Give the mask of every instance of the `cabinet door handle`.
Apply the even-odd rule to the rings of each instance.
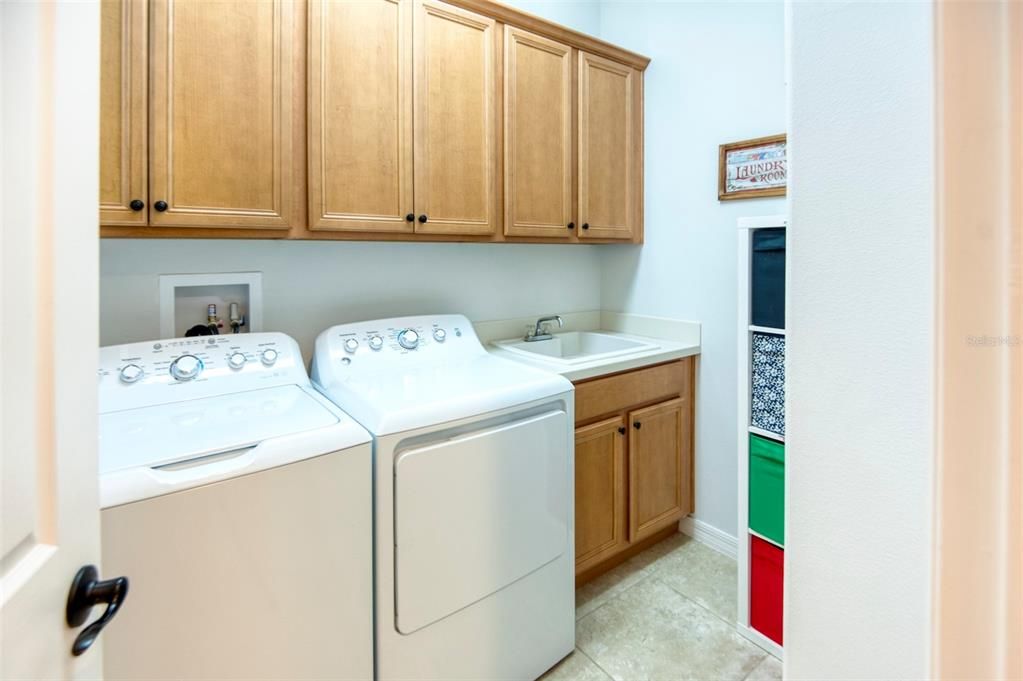
[[[143,210],[145,203],[139,199],[135,199],[130,202],[129,206],[133,211],[137,212]]]
[[[574,230],[575,228],[575,223],[573,222],[569,222],[567,226],[568,229],[570,230]]]
[[[633,423],[633,427],[637,430],[639,430],[641,427],[641,422],[637,421]]]
[[[161,200],[156,202],[155,202],[154,206],[155,210],[159,212],[163,212],[167,210],[168,206],[167,202]]]
[[[415,217],[414,213],[410,213],[405,216],[406,221],[410,223],[414,221]]]
[[[429,220],[426,214],[421,214],[417,220],[421,223],[425,223]]]
[[[619,427],[618,430],[619,433],[624,435],[626,431],[626,429],[623,425],[622,427]]]
[[[589,228],[589,224],[587,223],[583,223],[582,228],[584,230],[588,230]]]

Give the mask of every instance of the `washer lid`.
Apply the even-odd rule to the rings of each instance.
[[[136,467],[154,468],[211,454],[249,447],[269,439],[327,427],[339,423],[341,418],[296,384],[101,414],[99,418],[99,475]],[[358,442],[337,442],[333,449],[342,449]],[[352,432],[358,434],[362,430],[356,427]],[[326,452],[308,452],[312,455]]]
[[[328,377],[333,380],[327,385],[318,386],[331,400],[377,436],[397,433],[499,410],[572,391],[572,384],[560,375],[532,368],[484,353],[461,360],[421,366],[380,367],[375,373],[321,373],[320,378]]]

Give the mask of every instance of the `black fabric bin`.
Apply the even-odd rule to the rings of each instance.
[[[786,236],[784,228],[764,228],[753,230],[752,237],[751,290],[751,321],[752,325],[781,329],[785,329],[785,264]]]

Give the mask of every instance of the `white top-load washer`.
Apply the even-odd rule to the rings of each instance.
[[[379,679],[534,679],[571,652],[574,645],[574,491],[573,386],[564,378],[489,355],[466,318],[458,314],[380,320],[334,326],[318,337],[312,371],[314,385],[374,434],[375,474],[376,624],[377,674]]]
[[[101,348],[99,373],[100,437],[99,466],[104,573],[128,576],[131,585],[124,605],[103,634],[106,679],[372,679],[372,454],[369,433],[311,387],[296,341],[276,332],[153,341]]]

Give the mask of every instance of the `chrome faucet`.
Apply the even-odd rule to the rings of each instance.
[[[530,342],[548,340],[554,338],[547,326],[548,322],[557,321],[559,328],[563,327],[563,319],[558,315],[553,315],[539,318],[536,323],[535,328],[532,332],[528,332],[524,339],[525,341]]]

